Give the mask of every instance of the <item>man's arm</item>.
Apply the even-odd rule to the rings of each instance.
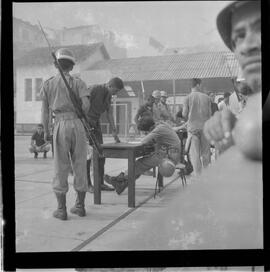
[[[141,143],[146,144],[150,144],[154,142],[155,142],[156,136],[157,138],[156,127],[155,129],[148,133],[141,141]]]
[[[113,113],[112,107],[113,106],[109,105],[107,110],[106,113],[107,119],[109,123],[112,130],[112,135],[114,138],[116,142],[120,142],[120,140],[117,134],[117,132],[116,127],[114,122]]]
[[[47,83],[45,82],[42,87],[40,91],[40,96],[42,100],[41,115],[41,123],[43,124],[44,128],[44,140],[47,141],[47,138],[49,134],[50,113],[48,100],[47,97],[45,90],[46,86]]]
[[[84,112],[86,116],[88,112],[90,107],[90,102],[88,96],[83,96],[85,97],[81,97],[82,105],[82,109]]]
[[[90,105],[89,95],[90,95],[86,85],[84,81],[80,79],[78,79],[78,85],[77,83],[78,89],[78,93],[80,98],[82,102],[82,108],[83,112],[87,115],[88,111],[89,111]]]
[[[34,149],[35,148],[37,147],[35,143],[35,141],[33,137],[35,135],[32,135],[31,140],[31,145]]]
[[[138,123],[139,118],[141,115],[143,110],[142,105],[138,110],[135,116],[134,120],[137,125]]]
[[[185,119],[186,120],[187,120],[189,112],[188,102],[188,98],[187,96],[184,100],[183,105],[183,110],[182,115]]]
[[[47,141],[47,137],[49,134],[49,108],[48,104],[46,100],[42,100],[42,107],[41,111],[42,111],[41,115],[42,123],[44,127],[44,140]]]

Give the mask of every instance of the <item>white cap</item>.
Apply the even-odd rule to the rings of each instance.
[[[155,90],[152,92],[152,96],[155,98],[160,98],[161,96],[161,92],[159,90]]]
[[[165,91],[161,91],[161,93],[160,91],[161,97],[168,97],[167,92]]]

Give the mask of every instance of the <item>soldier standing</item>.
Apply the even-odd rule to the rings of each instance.
[[[46,139],[49,134],[49,113],[51,109],[54,114],[55,120],[53,137],[54,153],[54,167],[53,190],[56,196],[58,204],[58,209],[54,211],[53,216],[62,220],[67,220],[66,201],[66,194],[68,191],[68,176],[72,165],[74,176],[74,188],[77,193],[75,206],[69,211],[80,216],[86,216],[84,205],[85,197],[87,189],[86,166],[87,151],[86,134],[82,122],[75,113],[75,109],[69,96],[68,91],[59,72],[57,75],[45,81],[41,89],[42,107],[42,119],[44,127],[44,138]],[[56,57],[66,79],[71,89],[81,100],[83,112],[87,112],[89,105],[87,86],[82,80],[76,77],[72,77],[69,73],[75,64],[75,59],[73,54],[69,49],[61,48],[56,53]],[[54,63],[56,67],[58,63]]]

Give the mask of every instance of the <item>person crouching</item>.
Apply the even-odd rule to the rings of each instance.
[[[47,158],[47,153],[50,149],[49,142],[46,142],[44,139],[44,128],[42,124],[38,124],[37,129],[34,133],[31,138],[31,144],[29,148],[30,153],[34,153],[34,158],[37,159],[38,157],[38,153],[43,153],[43,158]]]

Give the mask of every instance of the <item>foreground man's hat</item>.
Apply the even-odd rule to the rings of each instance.
[[[233,12],[237,9],[239,9],[245,5],[255,3],[260,4],[260,1],[256,0],[252,0],[254,1],[234,1],[228,5],[218,14],[216,24],[217,22],[217,28],[222,39],[226,46],[232,51],[233,51],[231,40],[231,21]]]
[[[56,57],[58,60],[62,59],[66,59],[72,61],[72,62],[75,66],[75,58],[72,51],[68,49],[64,48],[61,48],[57,50],[56,53]]]

